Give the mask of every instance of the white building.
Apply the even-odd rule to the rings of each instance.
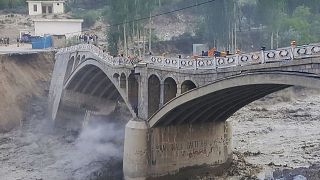
[[[28,5],[29,13],[29,15],[35,15],[52,14],[60,14],[64,13],[64,5],[65,1],[27,1]]]
[[[69,38],[76,35],[80,35],[82,31],[82,25],[83,19],[36,19],[32,21],[34,21],[35,31],[35,35],[37,36],[50,35],[64,35],[68,38]]]

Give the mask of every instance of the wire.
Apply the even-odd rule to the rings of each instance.
[[[204,5],[210,3],[214,2],[216,0],[210,0],[208,1],[204,1],[206,2],[199,3],[192,5],[170,11],[165,12],[149,16],[150,17],[145,17],[137,19],[132,20],[130,21],[126,21],[121,23],[113,24],[106,26],[108,28],[121,25],[128,24],[135,22],[146,20],[148,19],[157,17],[169,14],[171,14],[188,9],[194,8],[195,7]],[[79,31],[75,32],[65,33],[66,34],[73,34],[78,33],[91,31],[97,29],[89,29],[87,30]]]
[[[122,23],[117,24],[113,24],[106,27],[108,27],[117,26],[125,24],[130,24],[130,23],[144,20],[157,17],[160,16],[174,13],[188,9],[203,5],[216,1],[214,0],[210,0],[205,2],[195,4],[193,5],[178,9],[162,13],[161,13],[147,17],[139,18],[140,19],[135,19],[131,21],[126,21]]]

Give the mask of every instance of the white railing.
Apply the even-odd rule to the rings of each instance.
[[[193,70],[202,69],[204,70],[211,69],[228,68],[236,66],[242,66],[268,63],[284,61],[289,61],[299,59],[314,57],[320,57],[320,44],[311,44],[302,46],[281,48],[274,50],[255,52],[233,55],[225,57],[203,57],[195,59],[173,58],[164,57],[158,56],[152,56],[145,59],[145,62],[157,66],[172,68],[183,69],[195,69]],[[93,45],[89,44],[82,44],[78,45],[60,49],[57,54],[74,52],[77,51],[87,51],[92,53],[98,57],[99,61],[113,65],[132,65],[140,61],[131,60],[127,58],[123,57],[114,57],[107,54],[97,47]]]
[[[97,60],[103,63],[107,63],[107,64],[115,66],[116,65],[131,65],[135,64],[133,63],[134,61],[124,57],[113,57],[106,53],[102,50],[95,46],[91,44],[81,44],[73,46],[72,46],[60,49],[59,50],[57,53],[57,54],[70,53],[77,51],[83,51],[92,53],[96,56],[98,57]]]
[[[173,68],[184,69],[211,69],[228,68],[236,66],[244,66],[249,65],[269,63],[276,62],[293,60],[314,57],[320,57],[320,44],[312,44],[310,45],[301,46],[297,47],[293,47],[281,48],[274,50],[255,52],[234,55],[223,57],[209,57],[193,59],[188,59],[172,58],[157,56],[152,56],[145,61],[156,66],[160,66]]]

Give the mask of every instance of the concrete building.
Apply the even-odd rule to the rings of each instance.
[[[76,35],[80,35],[82,30],[82,24],[83,20],[81,19],[35,19],[34,22],[35,32],[35,36],[52,35],[65,35],[67,39],[68,38]]]
[[[65,1],[27,1],[28,5],[29,13],[29,15],[35,15],[52,14],[60,14],[64,13],[64,5]]]

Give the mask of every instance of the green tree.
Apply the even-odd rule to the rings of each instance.
[[[226,0],[218,0],[220,1],[215,1],[206,5],[205,7],[198,7],[204,10],[201,11],[203,12],[201,21],[201,25],[199,25],[203,30],[199,29],[198,33],[199,32],[203,34],[198,34],[200,37],[201,35],[204,40],[207,40],[210,46],[214,46],[227,49],[230,43],[231,39],[230,33],[231,33],[233,25],[235,22],[235,18],[233,13],[234,11],[234,1]]]
[[[284,36],[283,41],[297,40],[299,44],[306,44],[320,40],[318,34],[319,36],[320,23],[318,19],[316,18],[319,18],[319,14],[315,16],[311,13],[311,8],[303,5],[296,7],[296,8],[293,12],[292,16],[288,17],[284,20],[283,27],[282,25],[283,33],[287,36]]]
[[[118,1],[111,0],[109,2],[109,6],[105,11],[104,15],[107,22],[112,25],[108,32],[108,43],[109,47],[108,48],[111,53],[115,55],[118,54],[117,50],[120,42],[124,43],[124,34],[126,34],[126,38],[131,39],[138,34],[139,31],[142,32],[144,28],[147,21],[131,22],[137,19],[148,17],[152,14],[155,14],[155,10],[163,5],[170,2],[169,0],[116,0]],[[129,21],[131,23],[125,23]],[[126,29],[126,32],[123,30]]]

